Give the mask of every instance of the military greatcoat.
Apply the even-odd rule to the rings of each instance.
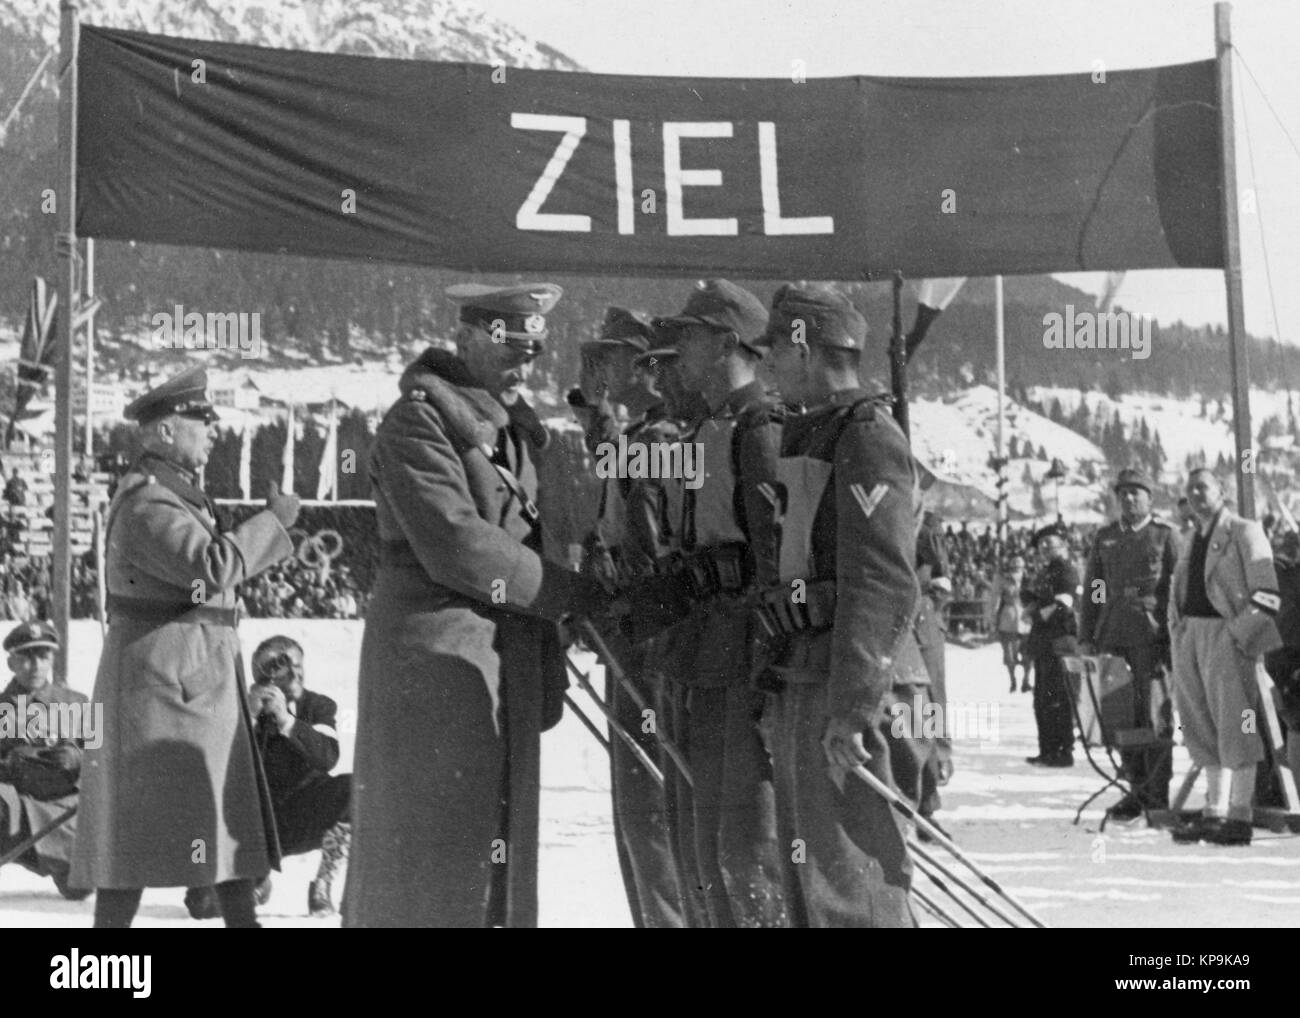
[[[264,777],[254,751],[233,620],[238,585],[292,553],[292,540],[269,510],[257,514],[232,531],[220,534],[210,502],[187,472],[148,453],[121,479],[107,519],[107,573],[109,624],[91,703],[103,705],[103,744],[86,752],[81,773],[81,800],[71,879],[73,886],[103,888],[194,887],[265,875],[279,856]]]
[[[566,683],[556,621],[570,604],[579,576],[540,558],[540,530],[526,513],[537,493],[533,453],[542,441],[536,419],[522,402],[508,413],[450,353],[430,349],[408,368],[400,381],[401,396],[378,428],[370,465],[382,555],[362,643],[354,780],[353,839],[344,909],[346,926],[536,926],[540,732],[560,716],[544,704],[544,692]]]

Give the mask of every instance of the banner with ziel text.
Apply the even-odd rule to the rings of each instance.
[[[899,270],[910,276],[955,276],[1173,267],[1223,267],[1214,62],[1104,73],[1008,78],[759,80],[616,76],[318,54],[82,27],[79,58],[78,231],[88,237],[433,265],[467,270],[842,279]]]

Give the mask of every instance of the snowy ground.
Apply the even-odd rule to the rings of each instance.
[[[1092,808],[1078,827],[1071,823],[1076,808],[1101,782],[1082,762],[1071,771],[1042,771],[1022,763],[1035,749],[1030,694],[1008,694],[997,645],[973,649],[949,646],[949,697],[982,711],[984,737],[957,742],[956,774],[945,792],[940,821],[975,860],[1050,925],[1078,927],[1283,927],[1296,925],[1300,902],[1300,841],[1258,830],[1251,848],[1176,847],[1165,832],[1147,829],[1143,822],[1108,825],[1104,836],[1097,835],[1100,807]],[[613,850],[605,753],[571,716],[544,739],[542,812],[541,917],[542,926],[620,927],[630,924]],[[355,722],[356,663],[361,629],[360,623],[252,620],[240,627],[246,653],[272,631],[293,634],[307,649],[308,684],[339,700],[344,770],[350,765]],[[82,927],[89,924],[93,904],[63,902],[50,882],[12,865],[0,873],[0,927]],[[261,917],[267,926],[336,926],[338,921],[306,918],[306,887],[318,860],[312,855],[288,859]],[[179,890],[150,890],[145,896],[139,922],[141,926],[216,927],[219,922],[194,923],[186,917]],[[75,623],[71,684],[89,693],[99,641],[97,624]],[[1175,759],[1176,783],[1189,764],[1181,748]]]

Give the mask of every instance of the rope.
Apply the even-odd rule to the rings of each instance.
[[[1288,417],[1293,413],[1293,390],[1286,367],[1286,359],[1282,352],[1280,340],[1281,328],[1277,309],[1269,254],[1263,222],[1264,217],[1257,179],[1254,153],[1247,108],[1243,95],[1241,106],[1241,116],[1249,163],[1252,189],[1255,198],[1257,219],[1274,330],[1274,350],[1275,370],[1286,385]],[[1245,66],[1240,54],[1233,46],[1233,51]]]

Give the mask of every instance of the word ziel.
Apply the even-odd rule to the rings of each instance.
[[[213,313],[185,312],[182,305],[176,305],[173,311],[159,312],[152,316],[153,342],[156,349],[183,350],[221,350],[239,353],[242,359],[260,358],[262,354],[261,313]]]
[[[603,479],[613,478],[628,479],[684,479],[686,489],[698,490],[704,483],[703,448],[700,443],[662,442],[646,442],[629,445],[626,436],[620,435],[617,442],[600,442],[595,449],[597,476]]]
[[[1047,313],[1043,319],[1044,330],[1043,341],[1045,349],[1131,349],[1131,360],[1145,360],[1151,355],[1152,316],[1130,313],[1075,311],[1073,304],[1065,306],[1065,315],[1055,312]]]
[[[29,700],[25,694],[19,694],[13,703],[8,702],[0,703],[0,741],[11,739],[25,739],[33,742],[84,739],[86,748],[97,749],[102,745],[103,731],[103,703],[48,703],[37,700]]]
[[[148,998],[151,992],[151,955],[81,955],[78,949],[73,948],[69,955],[56,955],[51,958],[50,986],[54,989],[131,989],[135,998]]]
[[[691,187],[722,187],[723,173],[717,168],[683,168],[681,146],[682,139],[732,139],[735,125],[728,121],[670,122],[662,123],[664,181],[666,192],[666,224],[668,236],[738,236],[739,228],[737,218],[687,218],[684,212],[684,191]],[[562,139],[516,215],[517,230],[569,232],[592,232],[592,219],[589,215],[545,213],[541,210],[587,131],[588,118],[512,112],[511,126],[519,130],[562,132]],[[774,236],[832,234],[835,224],[832,216],[784,217],[780,208],[776,123],[761,121],[757,123],[764,235]],[[612,121],[618,234],[635,234],[635,203],[630,120],[616,119]]]

